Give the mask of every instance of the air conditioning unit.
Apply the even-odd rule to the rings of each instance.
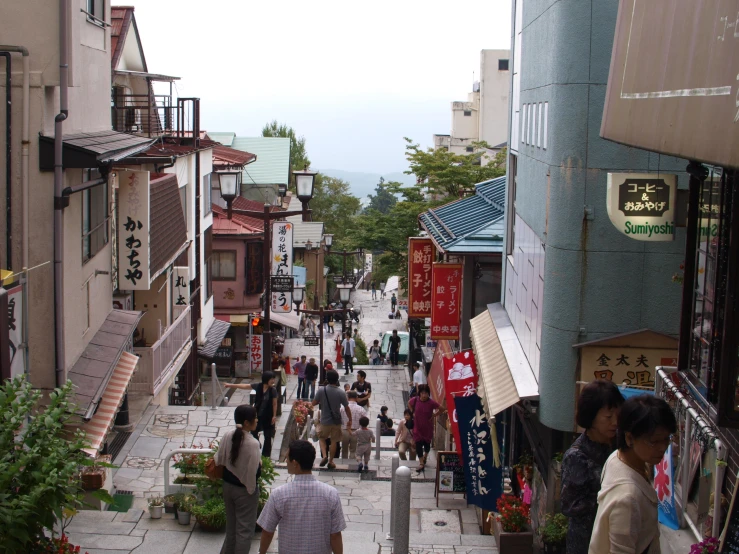
[[[132,291],[127,293],[118,293],[113,296],[113,309],[126,310],[133,310],[133,295]]]

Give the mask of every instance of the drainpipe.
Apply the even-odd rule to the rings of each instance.
[[[68,30],[68,0],[59,0],[60,15],[59,28],[60,98],[60,112],[55,118],[54,159],[54,286],[55,312],[55,347],[56,369],[56,386],[62,386],[65,380],[64,312],[63,295],[63,209],[64,205],[63,188],[63,161],[62,157],[63,139],[63,122],[68,118],[68,50],[67,46]]]

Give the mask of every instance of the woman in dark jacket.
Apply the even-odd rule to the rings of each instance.
[[[561,509],[563,514],[569,517],[567,540],[567,554],[587,554],[597,508],[597,495],[600,489],[602,469],[609,455],[613,452],[619,411],[624,399],[614,382],[603,380],[596,380],[583,387],[578,401],[576,423],[585,430],[564,455],[562,465]]]

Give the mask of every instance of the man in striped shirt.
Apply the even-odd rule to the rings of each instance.
[[[345,409],[342,405],[340,409],[342,420],[342,436],[341,459],[354,459],[356,451],[357,441],[355,433],[359,428],[359,417],[368,417],[367,411],[356,403],[358,396],[356,391],[347,391],[348,408],[351,414],[351,431],[348,427],[349,419]]]
[[[316,480],[312,474],[312,468],[316,455],[315,449],[310,442],[302,440],[291,441],[289,446],[287,466],[289,474],[294,475],[294,480],[290,483],[273,489],[257,521],[262,528],[259,553],[266,553],[279,525],[278,550],[279,554],[343,554],[342,531],[347,528],[338,491],[331,486]]]

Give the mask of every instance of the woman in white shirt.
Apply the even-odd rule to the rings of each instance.
[[[589,554],[660,554],[660,549],[657,506],[658,500],[652,482],[653,466],[660,463],[677,429],[676,420],[671,408],[664,400],[648,394],[628,398],[621,408],[618,423],[618,448],[606,461],[601,478],[601,489],[598,495],[598,507],[589,549]]]
[[[410,397],[416,396],[417,392],[418,385],[423,384],[427,384],[427,379],[426,375],[419,362],[414,362],[414,370],[413,379],[411,383]]]

